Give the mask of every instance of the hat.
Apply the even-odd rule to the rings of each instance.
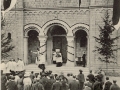
[[[78,71],[83,72],[81,69]]]
[[[26,72],[24,76],[26,77],[31,75],[29,74],[31,73]]]

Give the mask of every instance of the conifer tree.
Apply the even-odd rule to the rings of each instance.
[[[6,38],[6,36],[3,29],[4,29],[5,24],[5,20],[1,18],[1,59],[3,59],[9,56],[8,52],[9,53],[12,49],[13,50],[14,47],[11,43],[12,41],[11,37],[10,39],[8,35]]]
[[[98,44],[98,46],[95,46],[95,48],[94,52],[98,52],[99,56],[98,59],[102,61],[102,62],[106,62],[106,68],[108,69],[107,63],[116,63],[117,65],[115,52],[120,49],[120,48],[117,47],[117,45],[115,45],[115,42],[120,36],[117,36],[113,37],[113,33],[115,29],[112,24],[111,19],[110,21],[109,16],[108,9],[105,15],[105,18],[103,18],[104,26],[103,27],[99,26],[99,31],[100,33],[98,37],[95,37],[94,35],[95,40]],[[109,59],[114,59],[112,61]]]

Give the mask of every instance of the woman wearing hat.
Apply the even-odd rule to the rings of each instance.
[[[30,78],[30,74],[29,73],[25,73],[23,81],[24,86],[24,90],[30,90],[31,88],[31,86],[32,82]]]

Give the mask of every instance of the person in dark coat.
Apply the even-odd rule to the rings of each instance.
[[[55,83],[54,76],[52,75],[50,75],[47,83],[46,82],[45,90],[51,90],[53,83]]]
[[[85,79],[84,74],[82,72],[84,71],[80,70],[79,69],[80,73],[78,74],[78,78],[80,86],[80,90],[82,90],[84,85]]]
[[[93,85],[93,90],[102,90],[103,89],[102,84],[96,75],[95,79],[95,83]]]
[[[44,90],[44,89],[43,85],[39,82],[39,79],[37,79],[35,90]]]
[[[118,81],[114,80],[113,79],[113,84],[110,86],[110,90],[120,90],[120,87],[115,83]]]
[[[92,84],[95,82],[95,78],[93,74],[92,75],[92,70],[90,70],[90,72],[87,76],[89,80]]]
[[[18,90],[23,90],[23,76],[21,75],[18,76],[20,77],[17,81],[17,86]]]
[[[13,76],[11,76],[11,80],[10,81],[6,83],[7,89],[8,90],[18,90],[17,87],[17,83],[13,80],[15,80],[15,77]]]
[[[113,84],[109,81],[109,77],[106,77],[106,82],[104,88],[104,90],[110,90],[110,86]]]
[[[78,81],[76,81],[76,77],[74,76],[73,75],[73,79],[69,84],[69,89],[72,90],[83,90],[81,89],[80,89],[80,85]]]
[[[43,86],[45,88],[47,81],[48,83],[48,78],[47,78],[45,73],[43,71],[42,76],[40,80],[40,82]]]
[[[4,73],[3,75],[3,70],[1,70],[1,90],[6,90],[6,86],[5,85],[7,81],[6,75]]]
[[[86,56],[85,51],[82,57],[83,61],[83,67],[85,67],[86,63]]]
[[[62,77],[64,78],[61,78],[61,82],[62,86],[61,90],[68,90],[69,88],[69,86],[67,82],[67,78],[66,77]]]
[[[37,87],[36,83],[37,84],[35,79],[31,86],[31,90],[38,90],[36,89]]]
[[[62,85],[59,81],[59,77],[56,77],[56,81],[57,82],[53,83],[51,90],[61,90],[62,89]]]

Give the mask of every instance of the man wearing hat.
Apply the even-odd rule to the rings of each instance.
[[[113,79],[113,84],[110,86],[110,90],[120,90],[120,87],[115,83],[118,81],[114,80]]]
[[[84,74],[81,72],[83,72],[80,68],[79,72],[81,73],[78,74],[78,78],[80,86],[80,90],[83,90],[83,86],[85,81]]]

